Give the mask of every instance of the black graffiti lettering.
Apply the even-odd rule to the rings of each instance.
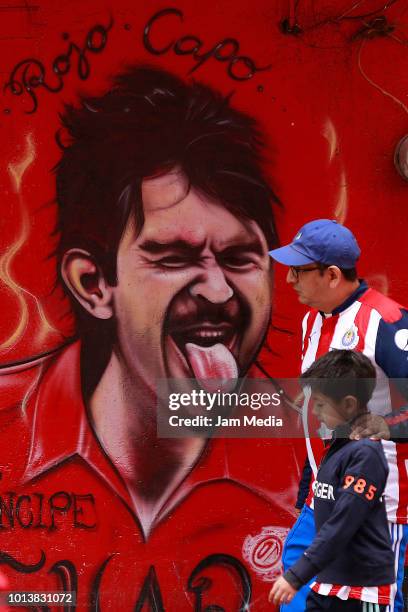
[[[230,555],[222,553],[216,553],[208,556],[198,563],[189,576],[187,583],[187,590],[195,595],[194,612],[226,612],[224,608],[214,603],[203,607],[203,595],[211,590],[213,581],[202,573],[211,568],[223,568],[234,577],[236,586],[233,594],[239,596],[239,607],[235,608],[238,612],[246,612],[250,609],[252,590],[250,577],[244,565],[236,558]],[[151,565],[141,587],[140,593],[134,607],[134,612],[141,612],[146,608],[151,612],[166,612],[160,587],[155,567]],[[63,591],[78,593],[78,570],[73,562],[65,558],[54,563],[48,570],[48,574],[54,574],[58,579]],[[102,612],[101,601],[101,585],[108,565],[117,553],[113,553],[107,557],[99,567],[93,580],[90,593],[89,608],[90,612]],[[43,569],[46,562],[46,554],[41,549],[39,561],[29,565],[4,552],[0,552],[0,565],[3,564],[20,573],[27,574],[32,574]],[[76,606],[64,606],[64,612],[75,612]]]
[[[235,39],[231,38],[227,38],[222,41],[215,46],[213,50],[214,57],[219,61],[225,61],[232,60],[236,59],[236,54],[239,49],[239,42]],[[222,52],[226,47],[227,49],[229,45],[231,48],[230,52],[225,55],[222,54]]]
[[[5,92],[8,88],[13,95],[19,96],[26,92],[30,97],[32,102],[32,106],[31,110],[27,111],[27,114],[32,114],[37,110],[38,104],[37,96],[34,90],[41,86],[53,93],[59,92],[62,88],[62,80],[58,79],[57,85],[52,86],[45,81],[46,70],[43,64],[39,61],[33,58],[29,58],[18,63],[13,70],[8,81],[4,87]]]
[[[102,52],[106,46],[108,39],[108,34],[113,25],[112,19],[106,27],[98,24],[89,31],[85,39],[85,43],[82,47],[70,40],[65,52],[56,56],[51,63],[53,77],[51,82],[46,68],[42,62],[34,58],[23,59],[13,69],[8,80],[4,86],[4,91],[9,90],[14,96],[20,96],[26,93],[31,97],[32,107],[25,113],[30,114],[36,112],[38,105],[37,88],[41,87],[50,93],[58,93],[64,88],[64,78],[76,67],[78,77],[82,80],[86,80],[90,74],[90,64],[87,54],[92,53],[97,54]],[[69,41],[69,34],[63,33],[63,39]]]
[[[134,612],[141,612],[143,609],[145,604],[148,603],[150,612],[165,612],[162,596],[160,588],[154,566],[151,566],[143,584],[140,595],[135,605]]]
[[[50,569],[48,573],[50,574],[54,573],[59,578],[63,591],[67,593],[69,592],[73,592],[77,593],[78,589],[78,574],[75,566],[70,560],[62,560],[55,563]],[[64,605],[63,612],[75,612],[76,606],[72,604],[68,605]]]
[[[241,589],[240,594],[240,603],[239,612],[244,612],[248,610],[251,599],[252,589],[250,577],[244,565],[237,559],[233,556],[221,553],[217,553],[208,556],[201,561],[193,570],[188,580],[188,590],[194,593],[196,598],[194,612],[208,612],[217,610],[221,612],[223,609],[218,606],[213,604],[203,610],[202,605],[203,593],[211,588],[212,582],[208,577],[198,575],[211,567],[224,567],[232,571],[238,578]]]
[[[54,531],[57,527],[55,525],[55,513],[58,512],[64,515],[66,515],[71,506],[72,502],[69,494],[63,491],[54,493],[50,498],[49,501],[51,517],[51,522],[50,529]],[[65,500],[65,503],[59,504],[58,503],[59,498]]]
[[[31,501],[31,497],[27,495],[22,495],[17,498],[15,513],[17,520],[21,527],[28,528],[32,525],[34,518],[32,510],[30,508]],[[26,502],[26,508],[22,505]],[[28,522],[25,521],[28,517]]]
[[[46,529],[55,530],[59,527],[58,515],[67,517],[69,512],[71,525],[77,529],[92,529],[96,527],[96,504],[92,493],[85,494],[68,493],[60,490],[47,498],[41,493],[24,494],[18,495],[14,492],[8,492],[0,496],[0,529],[11,529],[18,527],[25,529]]]
[[[81,80],[85,80],[89,77],[90,71],[90,64],[86,56],[86,48],[82,49],[76,44],[71,42],[67,53],[65,57],[69,67],[68,70],[69,71],[71,67],[71,57],[76,54],[78,56],[77,63],[77,71],[78,75]]]
[[[194,612],[203,612],[203,593],[209,590],[212,585],[212,581],[207,578],[203,577],[199,577],[192,583],[189,582],[189,589],[194,593],[195,597],[195,601]]]
[[[106,568],[111,559],[115,556],[112,554],[102,563],[96,575],[92,585],[90,596],[90,612],[101,612],[100,601],[100,589],[103,576]]]
[[[11,492],[5,494],[8,495],[8,505],[2,495],[0,498],[0,529],[4,529],[7,527],[3,523],[3,516],[6,515],[8,522],[8,527],[13,529],[14,525],[14,503],[15,493]]]
[[[25,564],[19,561],[9,554],[4,552],[0,552],[0,564],[7,565],[16,571],[20,573],[29,574],[34,573],[42,569],[46,561],[46,557],[45,552],[41,550],[40,558],[38,562],[33,564]]]
[[[79,502],[86,502],[90,503],[93,509],[95,508],[95,500],[93,494],[85,494],[83,495],[73,494],[73,524],[75,528],[91,529],[96,527],[96,522],[89,524],[80,521],[78,517],[84,515],[84,510],[83,505],[79,505]]]
[[[65,76],[69,71],[71,67],[70,60],[70,55],[61,55],[56,57],[53,62],[52,66],[55,73],[59,76]],[[59,81],[62,82],[62,80]]]
[[[107,28],[100,25],[94,26],[88,33],[86,40],[86,46],[89,51],[93,53],[99,53],[103,51],[107,43],[107,33],[111,28],[113,24],[112,18],[111,21]]]
[[[176,55],[187,55],[192,54],[195,56],[201,47],[203,43],[198,37],[194,36],[184,36],[177,40],[174,46],[174,51]],[[189,42],[191,44],[189,47]]]
[[[267,67],[262,68],[256,67],[251,59],[247,57],[235,57],[228,66],[228,72],[230,76],[236,80],[243,81],[247,80],[253,77],[257,71],[267,70]],[[238,67],[242,64],[247,71],[239,74]]]
[[[36,524],[32,527],[34,528],[39,529],[48,527],[42,522],[44,507],[44,495],[40,493],[34,493],[33,496],[37,498],[39,502],[38,507],[38,520]]]
[[[226,38],[217,43],[207,51],[203,51],[204,42],[198,36],[192,35],[185,35],[178,38],[177,40],[174,38],[161,47],[154,43],[152,39],[152,27],[154,24],[159,28],[159,22],[165,17],[171,15],[176,15],[182,23],[184,20],[184,15],[181,10],[174,8],[166,8],[159,11],[152,16],[147,23],[144,29],[143,36],[143,43],[147,51],[155,55],[163,55],[172,49],[177,56],[191,55],[196,63],[189,71],[190,74],[199,69],[204,63],[213,58],[217,61],[227,63],[227,73],[233,80],[242,81],[250,79],[258,72],[271,69],[271,65],[263,66],[257,66],[255,62],[250,57],[239,55],[240,47],[239,41],[234,38]]]
[[[144,29],[143,38],[143,43],[146,49],[151,53],[155,55],[161,55],[169,51],[174,43],[174,41],[172,41],[164,47],[160,49],[155,48],[152,43],[150,38],[151,34],[151,28],[154,23],[166,15],[171,15],[169,14],[177,15],[183,22],[183,13],[179,9],[171,8],[166,8],[154,14],[147,23]]]
[[[239,43],[234,39],[225,39],[214,46],[214,47],[204,54],[200,55],[197,53],[192,54],[197,62],[197,63],[189,72],[191,73],[198,69],[202,64],[212,57],[221,62],[231,60],[235,57],[234,53],[239,47]],[[232,47],[228,55],[222,55],[221,51],[226,47],[228,48],[228,44]]]
[[[77,595],[78,587],[78,574],[75,565],[70,561],[66,560],[62,560],[55,563],[48,572],[50,574],[55,573],[60,580],[64,592],[73,592]],[[46,554],[41,550],[40,558],[38,562],[33,564],[27,564],[18,560],[11,555],[5,552],[0,552],[0,563],[8,566],[19,573],[26,574],[32,574],[42,570],[46,562]],[[69,605],[64,605],[63,612],[75,612],[76,606],[71,604]],[[36,610],[41,610],[44,612],[50,612],[49,606],[34,606],[29,609]]]

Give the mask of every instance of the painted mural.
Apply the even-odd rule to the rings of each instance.
[[[276,381],[299,374],[301,306],[285,283],[284,270],[274,270],[267,250],[292,238],[299,226],[316,217],[336,218],[353,229],[363,250],[360,273],[375,287],[406,304],[405,233],[407,218],[403,147],[398,172],[393,161],[397,144],[407,131],[407,5],[402,1],[275,1],[198,3],[149,1],[140,5],[123,0],[113,3],[41,0],[37,3],[11,1],[0,5],[1,141],[0,338],[0,588],[7,591],[61,593],[64,598],[23,601],[26,610],[107,610],[224,612],[273,610],[266,597],[279,572],[283,541],[295,518],[294,502],[305,451],[301,438],[218,438],[206,437],[162,438],[157,435],[157,380],[192,381],[199,389],[212,390],[211,379],[225,381],[225,392],[232,389],[230,380],[261,378],[281,393],[286,417],[299,426],[293,391]]]

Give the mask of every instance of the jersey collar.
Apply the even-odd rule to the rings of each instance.
[[[80,358],[81,353],[80,342],[76,342],[47,364],[31,396],[27,410],[27,418],[29,422],[30,437],[27,462],[19,480],[21,484],[30,482],[55,469],[77,456],[88,464],[124,502],[134,516],[138,516],[137,511],[124,482],[97,439],[81,393]],[[256,453],[251,463],[251,443],[257,446],[260,440],[227,440],[219,438],[210,440],[188,475],[164,503],[153,523],[152,530],[197,487],[223,481],[233,481],[267,499],[272,502],[275,498],[275,486],[273,482],[266,484],[263,472],[259,475],[260,482],[255,482],[254,467],[259,459]],[[249,447],[246,461],[242,461],[244,443]],[[265,446],[266,454],[270,452]]]
[[[337,315],[344,311],[349,307],[357,300],[367,291],[369,287],[364,279],[359,279],[359,285],[353,293],[342,303],[337,307],[329,314],[319,311],[323,318]]]

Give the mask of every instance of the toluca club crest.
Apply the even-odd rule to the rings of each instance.
[[[265,581],[270,582],[277,578],[281,572],[281,556],[285,539],[289,530],[285,528],[270,526],[262,528],[262,532],[254,536],[248,535],[244,540],[242,552],[244,558],[259,577]]]

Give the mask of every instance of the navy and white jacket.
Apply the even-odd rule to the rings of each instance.
[[[325,453],[313,486],[314,494],[315,521],[317,534],[313,542],[298,561],[283,575],[295,588],[299,588],[317,574],[317,582],[354,586],[374,586],[391,584],[395,582],[394,561],[384,503],[382,497],[389,470],[381,443],[367,439],[356,441],[350,441],[347,436],[349,431],[337,429],[332,443]]]

